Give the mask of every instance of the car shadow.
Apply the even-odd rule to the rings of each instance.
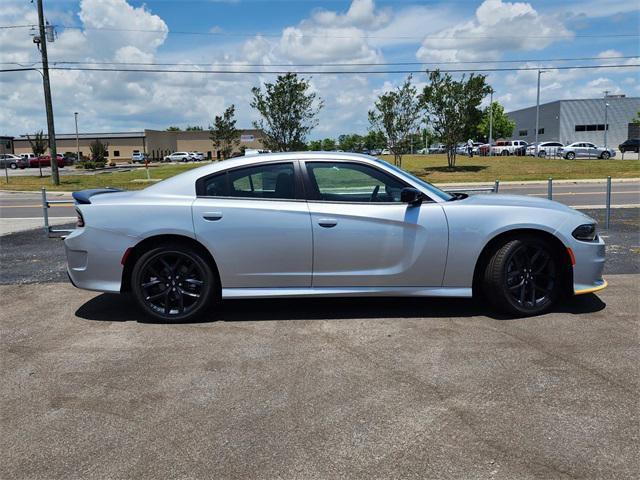
[[[249,321],[298,320],[388,319],[419,318],[439,318],[484,316],[497,320],[520,320],[509,316],[498,314],[482,302],[472,299],[452,298],[358,297],[360,298],[330,298],[256,299],[226,300],[219,303],[210,314],[204,315],[197,323],[220,321],[240,322]],[[163,323],[147,317],[139,310],[132,297],[127,295],[101,294],[81,305],[74,314],[78,317],[86,320],[123,322],[132,321],[143,323]],[[554,309],[556,313],[579,314],[598,312],[607,305],[594,294],[588,294],[567,299]]]

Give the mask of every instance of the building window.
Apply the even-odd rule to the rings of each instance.
[[[105,151],[105,157],[109,157],[109,152],[107,151]]]
[[[539,128],[538,130],[538,134],[540,135],[544,134],[545,129],[543,128]]]
[[[528,130],[524,129],[526,130],[519,130],[519,135],[520,137],[524,137],[528,135]]]
[[[114,157],[118,157],[120,156],[120,152],[116,150],[116,151],[113,152]]]
[[[211,160],[212,158],[212,153],[211,151],[207,151],[207,159]]]
[[[575,131],[577,132],[592,131],[604,131],[605,129],[605,124],[590,124],[586,125],[575,125]],[[609,130],[609,126],[607,123],[606,128],[606,130]]]

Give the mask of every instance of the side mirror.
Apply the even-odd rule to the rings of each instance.
[[[418,205],[422,203],[424,197],[423,193],[418,190],[414,188],[407,187],[401,190],[401,202],[406,203],[410,205]]]

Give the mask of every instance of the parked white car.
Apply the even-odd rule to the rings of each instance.
[[[197,152],[193,151],[195,152],[188,152],[194,161],[203,161],[205,158],[203,152]]]
[[[143,163],[148,160],[148,158],[147,154],[142,152],[137,151],[132,154],[132,163]]]
[[[558,148],[558,155],[563,158],[571,160],[577,158],[594,158],[607,159],[615,157],[615,150],[611,149],[612,148],[599,147],[592,143],[586,142],[575,142],[564,147]]]
[[[167,162],[187,162],[192,160],[192,158],[189,152],[174,152],[169,155],[164,157],[164,161]]]
[[[548,141],[550,142],[539,142],[538,151],[538,157],[554,156],[558,155],[558,149],[564,146],[561,142]],[[536,145],[535,143],[527,146],[526,150],[526,154],[530,156],[535,156]]]
[[[390,155],[391,153],[390,149],[386,148],[381,150],[381,155]]]

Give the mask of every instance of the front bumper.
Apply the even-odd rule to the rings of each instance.
[[[583,294],[592,293],[606,288],[607,282],[603,279],[602,274],[605,262],[605,243],[599,236],[596,242],[588,242],[574,241],[571,246],[575,259],[575,264],[573,268],[573,278],[574,294],[578,295]]]

